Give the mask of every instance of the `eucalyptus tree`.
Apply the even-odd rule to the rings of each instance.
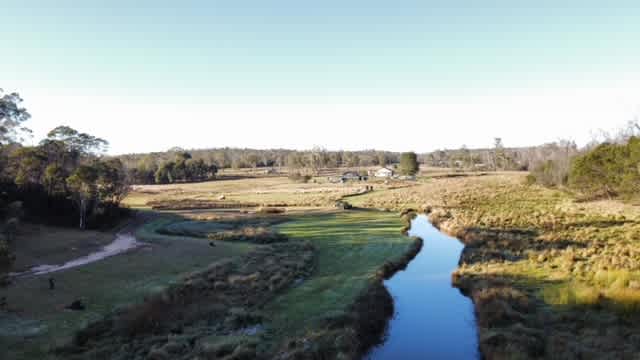
[[[0,145],[5,145],[14,142],[21,142],[25,139],[21,136],[30,133],[29,129],[23,126],[23,123],[31,117],[25,108],[21,106],[22,100],[18,93],[5,93],[0,87]]]
[[[89,210],[89,206],[97,199],[97,189],[96,182],[98,178],[98,173],[96,168],[91,165],[80,165],[66,181],[68,187],[72,192],[72,196],[79,206],[79,225],[80,229],[85,229],[87,224],[87,214]]]
[[[86,133],[82,133],[68,126],[59,126],[48,132],[46,141],[59,141],[67,147],[69,151],[77,152],[81,155],[96,155],[101,154],[107,151],[109,144],[106,140],[90,135]]]

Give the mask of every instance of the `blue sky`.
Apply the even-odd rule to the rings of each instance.
[[[114,153],[160,150],[176,145],[189,148],[222,146],[310,148],[315,145],[349,149],[368,147],[423,151],[444,147],[489,146],[494,136],[502,136],[508,145],[530,145],[567,137],[585,143],[597,128],[610,129],[640,114],[640,46],[640,3],[632,1],[538,1],[325,1],[314,4],[298,1],[135,1],[31,1],[2,1],[0,16],[0,88],[21,93],[34,118],[29,122],[37,137],[62,122],[109,139]],[[401,125],[416,130],[403,136]]]

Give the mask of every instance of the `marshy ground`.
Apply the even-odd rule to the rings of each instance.
[[[135,235],[144,245],[126,253],[54,274],[56,289],[50,291],[46,276],[32,276],[16,279],[0,293],[8,301],[0,316],[0,346],[8,358],[132,358],[210,358],[214,359],[271,358],[357,358],[375,342],[393,310],[392,299],[380,281],[405,264],[419,248],[415,240],[400,233],[407,224],[397,213],[407,209],[430,212],[431,220],[444,231],[461,239],[467,245],[452,281],[474,300],[479,330],[479,344],[485,357],[493,359],[534,358],[624,358],[639,353],[640,333],[634,325],[640,306],[640,208],[616,201],[580,202],[571,193],[525,185],[523,173],[501,173],[478,176],[437,176],[420,178],[417,182],[382,182],[334,184],[321,177],[308,184],[294,183],[285,177],[258,178],[177,185],[137,187],[125,202],[153,218],[136,227]],[[113,233],[76,231],[31,225],[22,232],[15,272],[42,264],[59,264],[95,251],[113,240]],[[343,198],[357,207],[377,210],[336,210],[333,204]],[[79,298],[86,307],[82,312],[64,308]],[[365,185],[374,185],[374,192],[364,192]]]
[[[430,211],[431,220],[443,230],[461,239],[466,245],[459,268],[454,275],[454,283],[473,298],[475,303],[480,333],[481,350],[487,358],[498,359],[529,358],[632,358],[640,352],[640,332],[636,326],[640,309],[640,207],[612,200],[583,202],[568,192],[524,185],[524,174],[503,174],[482,177],[440,179],[405,191],[401,189],[364,195],[353,201],[356,205],[397,209],[408,207]]]

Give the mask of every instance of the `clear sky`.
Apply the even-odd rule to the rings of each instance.
[[[67,1],[0,0],[0,88],[20,93],[33,116],[27,125],[35,131],[34,143],[53,127],[65,124],[111,141],[111,153],[165,150],[173,146],[192,148],[229,146],[266,148],[277,147],[306,149],[317,145],[332,149],[377,149],[425,151],[442,148],[491,146],[494,137],[503,137],[506,146],[532,145],[568,137],[585,144],[598,129],[612,129],[640,115],[640,1],[592,0],[483,1],[367,0],[279,1],[275,0],[229,1]]]

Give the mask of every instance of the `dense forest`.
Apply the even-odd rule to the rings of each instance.
[[[31,116],[21,105],[22,100],[17,93],[0,94],[0,230],[0,264],[5,265],[10,259],[9,249],[22,220],[26,221],[66,226],[73,226],[81,228],[103,228],[114,224],[127,212],[118,205],[127,193],[128,185],[125,168],[120,160],[115,158],[106,158],[102,156],[108,145],[107,141],[65,126],[55,127],[37,146],[25,146],[20,144],[29,130],[23,125]]]

